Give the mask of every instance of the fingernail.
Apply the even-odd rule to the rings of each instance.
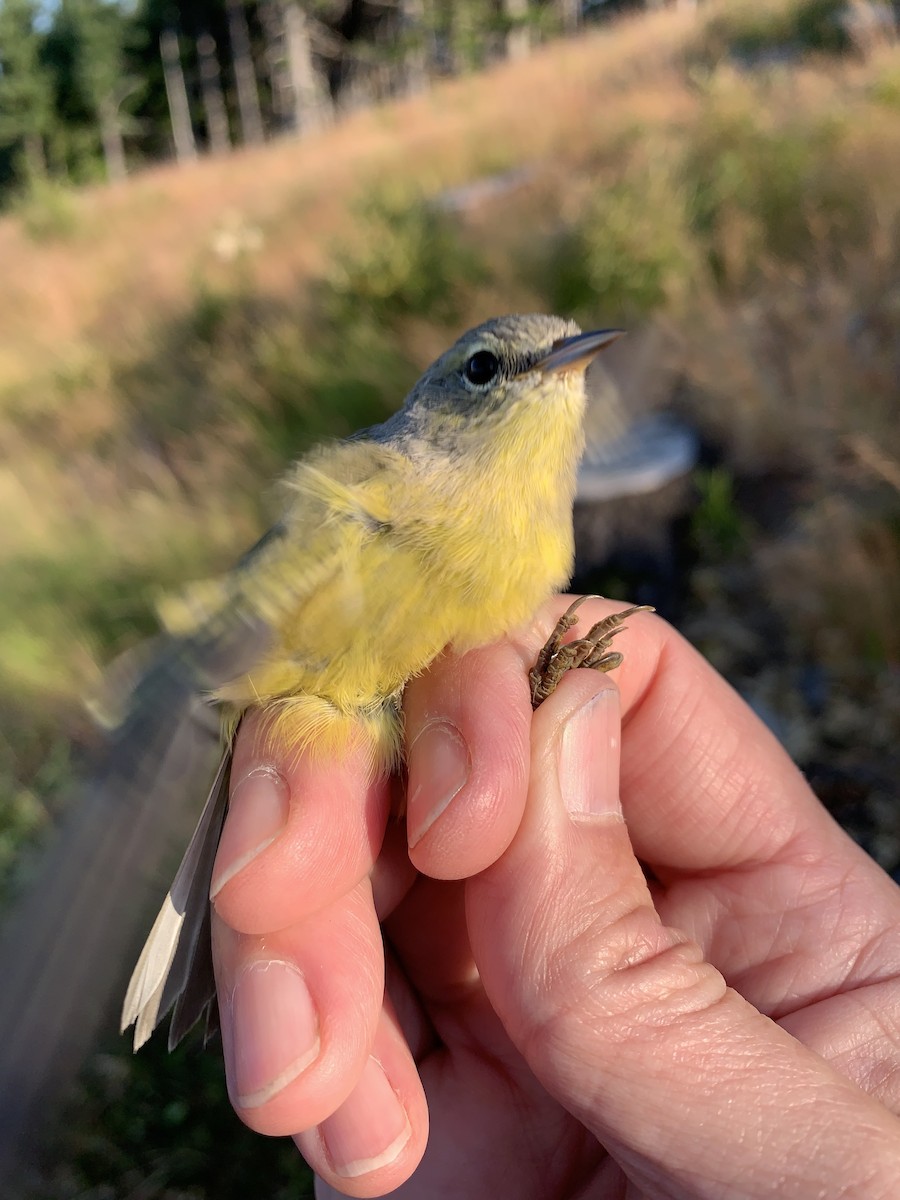
[[[274,767],[264,766],[251,771],[233,790],[229,803],[229,808],[218,850],[210,890],[210,897],[214,898],[223,886],[276,838],[286,822],[289,805],[289,789],[286,781]]]
[[[378,1061],[370,1056],[355,1090],[336,1113],[319,1125],[319,1131],[330,1161],[336,1173],[344,1178],[353,1178],[369,1173],[394,1161],[410,1138],[411,1128],[405,1111]]]
[[[236,1108],[249,1109],[262,1106],[302,1073],[318,1056],[320,1044],[317,1014],[303,976],[293,964],[279,960],[252,962],[239,973],[231,995],[228,1018],[222,1025],[229,1091]]]
[[[572,816],[598,816],[622,813],[619,796],[619,778],[621,725],[618,690],[613,687],[606,687],[574,711],[567,720],[561,732],[558,753],[558,769],[561,794],[567,809]]]
[[[418,843],[467,782],[470,771],[470,758],[467,745],[456,727],[446,720],[434,720],[426,725],[410,746],[410,765],[408,791],[407,833],[410,849]]]

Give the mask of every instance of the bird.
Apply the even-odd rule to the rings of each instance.
[[[372,774],[396,769],[402,758],[401,700],[404,686],[450,646],[460,652],[485,644],[524,624],[547,598],[567,583],[573,564],[572,508],[584,438],[585,368],[622,333],[614,328],[583,333],[575,323],[556,316],[534,314],[496,317],[467,332],[426,370],[397,412],[382,424],[314,448],[297,461],[282,481],[283,513],[266,535],[225,576],[196,583],[161,605],[162,634],[126,685],[114,679],[111,727],[111,761],[131,786],[150,770],[180,725],[197,711],[215,711],[223,732],[223,751],[200,821],[132,974],[122,1010],[122,1031],[134,1024],[134,1049],[141,1046],[171,1009],[170,1049],[205,1015],[208,1031],[216,1027],[215,986],[211,965],[209,883],[227,805],[231,750],[240,720],[249,710],[262,709],[272,744],[326,758],[351,744],[361,745]],[[565,661],[611,669],[622,656],[604,653],[615,620],[602,626],[600,652]],[[552,687],[566,666],[559,657]]]

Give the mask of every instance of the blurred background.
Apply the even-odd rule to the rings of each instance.
[[[858,0],[737,0],[672,6],[550,0],[202,0],[198,3],[0,0],[0,913],[40,871],[42,849],[73,803],[73,781],[97,737],[82,699],[96,689],[104,665],[154,631],[157,600],[182,582],[227,568],[273,516],[272,480],[313,441],[384,419],[429,361],[466,327],[498,312],[544,310],[630,330],[596,389],[600,473],[604,446],[660,411],[691,437],[691,449],[647,498],[584,491],[579,508],[579,583],[618,597],[654,599],[775,730],[833,813],[889,872],[900,867],[900,255],[900,60],[896,5]],[[159,1037],[136,1059],[114,1031],[114,1003],[97,999],[108,1015],[38,1170],[17,1197],[165,1200],[306,1195],[310,1180],[290,1143],[268,1142],[243,1130],[227,1105],[218,1054],[190,1043],[169,1059]],[[153,911],[127,915],[139,944]],[[171,862],[152,867],[164,892]]]

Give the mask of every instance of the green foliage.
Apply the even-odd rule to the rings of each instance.
[[[77,15],[71,4],[65,3],[55,10],[53,23],[45,35],[43,55],[54,80],[54,99],[57,119],[47,141],[48,172],[56,179],[77,184],[91,182],[104,178],[102,149],[96,110],[84,88],[85,59],[80,40],[80,27]]]
[[[62,0],[54,29],[56,45],[64,49],[69,73],[69,84],[88,113],[92,124],[96,123],[108,177],[117,178],[125,175],[124,147],[122,141],[123,129],[130,124],[125,107],[140,85],[127,71],[127,43],[132,34],[132,18],[123,6],[103,0]]]
[[[475,254],[465,245],[451,216],[421,194],[404,188],[387,187],[362,200],[357,206],[355,236],[351,245],[335,248],[332,267],[323,290],[323,302],[328,313],[341,326],[364,313],[373,319],[387,321],[412,314],[426,318],[449,320],[457,314],[464,289],[482,280],[484,273]]]
[[[47,831],[48,821],[47,811],[40,797],[44,784],[37,776],[32,787],[23,787],[15,777],[17,764],[10,768],[9,776],[4,772],[0,777],[0,904],[5,903],[11,893],[10,881],[16,864],[20,862],[26,847]]]
[[[470,71],[480,69],[487,60],[492,41],[500,34],[502,17],[498,6],[486,5],[476,0],[458,0],[452,4],[439,4],[434,6],[435,32],[439,44],[444,47],[445,65],[452,71]]]
[[[246,281],[236,278],[231,285],[199,283],[192,306],[157,328],[153,352],[118,367],[114,380],[141,436],[149,436],[169,462],[181,461],[188,447],[206,447],[241,457],[240,470],[233,476],[268,480],[311,444],[326,437],[347,435],[360,427],[381,421],[398,405],[416,373],[395,339],[363,302],[355,310],[351,297],[333,304],[300,336],[300,314],[293,305],[266,300]]]
[[[46,712],[43,723],[34,720],[27,704],[18,703],[28,693],[21,689],[10,688],[4,680],[0,690],[0,912],[19,886],[26,881],[31,861],[30,853],[38,847],[74,778],[71,743],[59,723],[59,715]]]
[[[62,0],[59,22],[72,39],[75,52],[74,65],[78,85],[92,110],[98,114],[109,104],[119,98],[129,86],[125,74],[125,45],[128,34],[128,19],[125,11],[119,4],[98,0]]]
[[[186,578],[200,577],[222,564],[223,547],[194,513],[195,524],[169,530],[153,525],[141,526],[138,513],[132,513],[130,543],[113,542],[108,530],[71,531],[54,557],[38,552],[7,557],[4,566],[4,587],[0,596],[0,696],[44,696],[66,696],[84,680],[82,669],[85,654],[106,662],[122,648],[156,632],[155,604],[161,593],[178,587]],[[34,713],[38,726],[59,721],[53,710]],[[30,768],[23,771],[22,779],[30,779]]]
[[[152,602],[163,583],[160,574],[177,577],[177,563],[184,555],[173,542],[169,548],[171,557],[162,563],[151,558],[131,564],[105,549],[100,538],[85,537],[80,542],[70,537],[65,556],[52,560],[39,556],[8,559],[4,572],[5,584],[2,602],[3,633],[0,637],[0,672],[14,674],[20,682],[38,687],[61,682],[61,674],[55,681],[50,677],[57,651],[76,632],[88,638],[104,656],[113,652],[123,634],[131,638],[153,632]],[[28,628],[41,637],[32,641],[22,637],[21,614],[27,614]]]
[[[846,6],[845,0],[724,0],[712,8],[690,50],[691,60],[710,66],[729,56],[753,59],[782,52],[810,51],[841,52],[849,49],[850,43],[841,18]]]
[[[5,733],[0,742],[0,909],[13,893],[15,882],[27,848],[37,843],[40,837],[47,832],[50,821],[47,804],[48,795],[57,790],[55,775],[61,762],[68,764],[68,746],[63,742],[55,744],[53,757],[44,762],[34,775],[29,786],[24,785],[20,778],[22,746],[20,742],[13,748]]]
[[[261,332],[255,347],[256,376],[267,399],[258,414],[258,432],[281,463],[296,454],[298,449],[328,436],[347,436],[356,430],[384,420],[399,405],[417,373],[389,332],[369,319],[323,324],[311,338],[299,343],[294,325],[285,322]]]
[[[25,179],[42,176],[46,166],[43,142],[54,122],[52,77],[41,59],[41,40],[35,29],[35,22],[39,9],[34,0],[5,0],[0,6],[0,144],[21,146]]]
[[[47,156],[50,175],[59,187],[88,185],[105,181],[106,175],[98,133],[94,124],[86,118],[58,123],[47,138]]]
[[[900,109],[900,66],[891,63],[878,76],[873,82],[870,93],[873,99],[880,104],[893,109]]]
[[[629,322],[645,317],[662,306],[691,274],[691,249],[684,224],[683,208],[677,186],[663,164],[640,166],[609,186],[598,184],[579,220],[553,245],[550,260],[542,266],[550,275],[551,304],[554,310],[585,315],[602,311],[606,320]]]
[[[734,479],[726,467],[696,470],[693,477],[698,496],[698,502],[692,515],[691,532],[693,544],[703,560],[710,562],[722,562],[740,553],[748,545],[748,531],[745,520],[736,501]]]
[[[693,132],[681,167],[690,227],[705,250],[717,280],[731,286],[748,280],[771,260],[794,265],[830,249],[845,251],[864,236],[870,201],[862,178],[838,168],[844,130],[831,120],[770,124],[751,94],[740,94],[734,99],[720,89],[713,88],[704,115]]]
[[[77,200],[69,187],[47,178],[33,177],[25,189],[16,196],[11,205],[12,212],[17,216],[28,235],[34,242],[42,242],[67,239],[77,231],[79,222]]]
[[[287,1138],[263,1138],[241,1125],[228,1102],[218,1041],[204,1051],[196,1034],[168,1055],[164,1037],[156,1037],[133,1059],[128,1048],[120,1043],[96,1058],[85,1081],[73,1119],[66,1123],[60,1168],[33,1200],[69,1200],[76,1195],[96,1200],[114,1196],[139,1196],[146,1200],[193,1200],[264,1196],[269,1200],[309,1200],[312,1196],[312,1176],[293,1143]]]

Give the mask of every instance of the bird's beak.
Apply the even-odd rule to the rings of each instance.
[[[554,343],[550,353],[536,364],[537,369],[545,373],[550,372],[584,370],[597,354],[624,334],[624,330],[613,329],[589,332],[558,340]]]

